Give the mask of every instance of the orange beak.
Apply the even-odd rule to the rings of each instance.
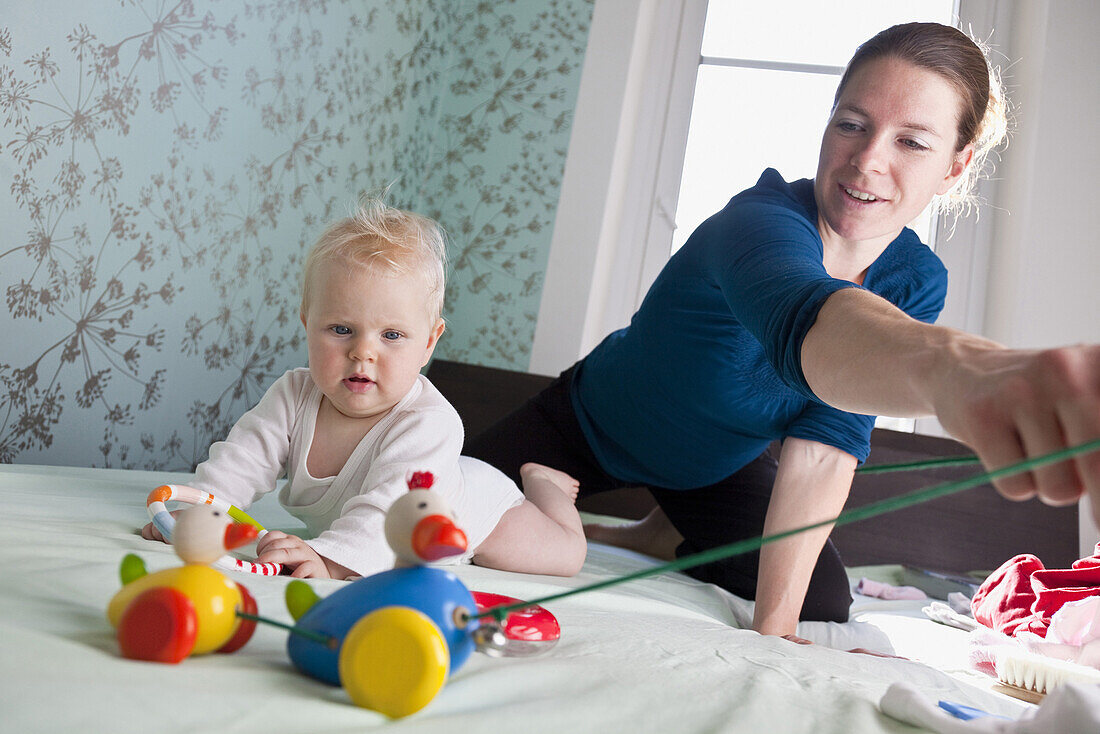
[[[229,550],[245,545],[257,538],[258,534],[258,530],[251,525],[235,522],[227,526],[224,537],[224,547]]]
[[[450,556],[462,554],[467,548],[467,540],[464,532],[456,526],[450,518],[442,515],[431,515],[420,520],[414,528],[411,541],[412,548],[419,557],[426,561],[435,561]]]

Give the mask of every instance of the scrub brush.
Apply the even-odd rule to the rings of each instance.
[[[1100,684],[1100,670],[1095,668],[1034,653],[1021,648],[1015,649],[1007,648],[998,651],[995,660],[995,671],[998,679],[1006,689],[1004,692],[1027,701],[1035,703],[1060,684],[1067,682]]]

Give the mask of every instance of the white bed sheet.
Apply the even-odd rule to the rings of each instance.
[[[965,668],[965,633],[922,618],[919,602],[888,602],[857,597],[851,624],[802,624],[799,633],[822,644],[801,646],[741,629],[751,617],[751,604],[680,574],[668,574],[548,603],[563,627],[562,639],[547,655],[495,660],[476,653],[423,712],[397,722],[351,705],[343,691],[297,674],[285,656],[285,631],[261,624],[249,644],[235,654],[193,657],[176,666],[122,660],[104,611],[119,586],[117,568],[124,553],[137,552],[152,571],[179,563],[169,546],[142,540],[135,532],[146,521],[144,497],[152,487],[169,482],[186,483],[189,475],[128,471],[9,465],[0,469],[0,732],[337,732],[385,727],[402,732],[802,732],[907,732],[915,730],[879,713],[877,703],[891,682],[906,681],[934,699],[946,699],[1016,717],[1027,705],[990,690],[986,680]],[[651,560],[593,543],[583,571],[572,579],[519,575],[463,565],[456,572],[471,589],[530,599],[643,568]],[[241,575],[264,615],[289,622],[282,598],[287,579]],[[251,511],[267,527],[294,530],[295,522],[270,497]],[[904,655],[908,660],[882,658],[840,651],[858,646]],[[323,597],[343,582],[312,582]]]

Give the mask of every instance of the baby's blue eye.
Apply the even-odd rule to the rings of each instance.
[[[397,340],[401,338],[401,333],[393,330],[384,331],[382,335],[385,340],[393,341]]]
[[[332,326],[331,329],[334,333],[338,335],[349,335],[351,332],[350,328],[342,325]]]

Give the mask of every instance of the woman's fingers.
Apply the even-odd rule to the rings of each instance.
[[[1019,460],[1028,457],[1039,457],[1061,450],[1069,445],[1057,407],[1061,390],[1054,375],[1038,373],[1039,380],[1024,382],[1015,389],[1013,402],[1009,407],[1023,453]],[[1073,461],[1064,461],[1039,467],[1006,479],[1001,490],[1009,497],[1015,497],[1013,483],[1027,483],[1028,495],[1037,494],[1045,503],[1060,505],[1076,501],[1084,490]]]
[[[814,644],[809,640],[801,637],[795,634],[789,634],[780,636],[784,639],[801,645],[810,645]]]
[[[1100,438],[1100,347],[1084,348],[1069,356],[1073,360],[1067,368],[1077,389],[1059,401],[1057,408],[1060,424],[1069,446],[1077,446]],[[1072,468],[1081,491],[1090,497],[1094,524],[1100,529],[1100,450],[1079,455],[1066,464]]]
[[[903,660],[907,660],[907,658],[900,656],[879,652],[864,648],[855,648],[848,650],[849,653],[862,654],[877,657],[898,659]]]
[[[1028,458],[1043,456],[1062,449],[1082,444],[1100,437],[1100,349],[1083,347],[1043,351],[1035,356],[1023,374],[1027,379],[1026,386],[1014,385],[1013,392],[1016,428]],[[1100,492],[1100,477],[1096,476],[1097,458],[1080,457],[1037,468],[1030,473],[1040,499],[1049,504],[1062,505],[1074,502],[1086,491]]]
[[[1035,352],[1005,352],[989,355],[994,358],[993,368],[975,371],[976,378],[955,405],[947,405],[945,426],[955,426],[955,435],[974,449],[988,469],[994,470],[1100,438],[1100,346],[1079,346]],[[1087,492],[1093,500],[1094,518],[1100,523],[1100,452],[1093,453],[996,480],[993,485],[1004,495],[1012,499],[1026,499],[1036,495],[1047,504],[1060,505],[1071,503]]]

